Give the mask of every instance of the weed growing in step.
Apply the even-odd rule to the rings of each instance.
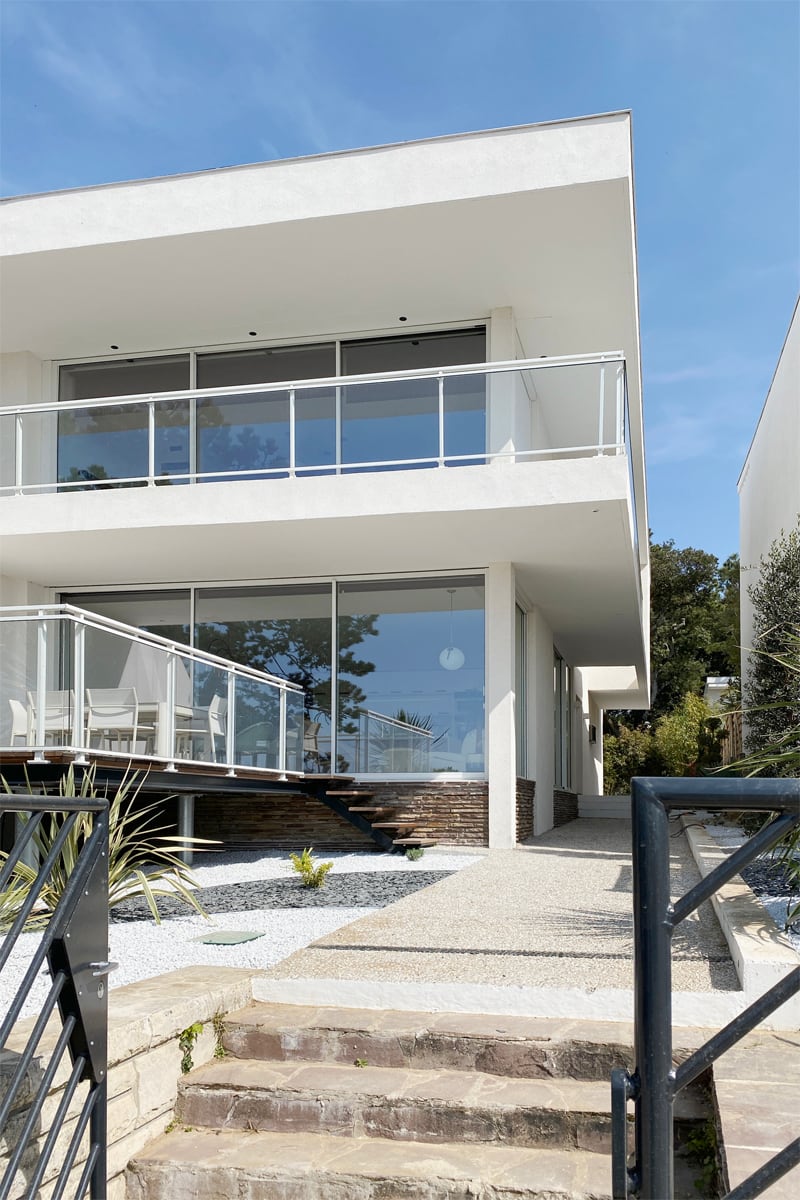
[[[290,857],[294,870],[301,875],[303,885],[307,887],[318,888],[322,886],[328,873],[335,864],[331,861],[316,864],[313,859],[313,848],[309,847],[304,849],[301,854],[291,853]]]
[[[366,1068],[368,1064],[368,1060],[363,1058],[356,1058],[354,1061],[354,1066],[358,1068]]]
[[[216,1059],[221,1059],[226,1057],[226,1052],[223,1041],[225,1028],[224,1021],[225,1014],[218,1010],[213,1016],[212,1023],[214,1034],[214,1046],[213,1057]]]
[[[695,1170],[697,1175],[695,1187],[702,1197],[711,1197],[719,1195],[718,1184],[718,1150],[716,1129],[713,1121],[709,1120],[687,1138],[685,1145],[688,1160]]]
[[[185,1074],[189,1073],[193,1068],[192,1052],[199,1037],[203,1030],[203,1022],[195,1022],[179,1033],[178,1038],[179,1046],[182,1052],[181,1065],[181,1072]]]
[[[408,847],[406,850],[405,855],[408,860],[417,861],[423,857],[424,853],[424,847],[418,846],[416,847]]]

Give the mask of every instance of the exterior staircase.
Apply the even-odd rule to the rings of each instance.
[[[436,844],[425,827],[423,818],[418,814],[404,812],[401,804],[389,804],[375,800],[373,793],[361,788],[353,788],[352,781],[339,778],[333,786],[321,780],[319,787],[314,789],[313,795],[339,816],[367,835],[383,850],[401,852],[411,848],[425,848]],[[308,784],[314,777],[306,777],[304,783]]]
[[[606,1200],[611,1196],[609,1071],[631,1059],[630,1026],[525,1018],[308,1008],[276,1004],[255,1004],[224,1019],[224,1056],[188,1074],[181,1083],[173,1126],[128,1165],[128,1200],[217,1200],[235,1196],[243,1200],[556,1200]],[[701,1093],[683,1097],[675,1118],[682,1137],[707,1115]],[[697,1196],[692,1183],[679,1176],[677,1195]]]

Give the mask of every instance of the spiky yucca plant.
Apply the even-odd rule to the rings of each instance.
[[[208,916],[194,893],[198,885],[188,867],[178,856],[178,850],[201,839],[158,837],[167,827],[153,824],[157,802],[133,811],[133,806],[141,790],[143,778],[138,772],[125,775],[109,803],[109,909],[135,896],[144,898],[156,923],[161,923],[156,897],[165,896],[180,899],[202,916]],[[80,813],[65,842],[28,922],[32,926],[44,924],[51,916],[75,867],[82,846],[92,830],[92,813]],[[19,861],[15,866],[7,887],[0,895],[0,926],[8,926],[14,919],[37,877],[37,869]],[[86,771],[77,786],[74,770],[71,765],[59,782],[59,796],[65,799],[90,799],[97,797],[93,767]],[[46,828],[39,827],[33,836],[32,843],[39,861],[46,857],[63,823],[63,816],[55,814]],[[12,789],[1,775],[0,783],[7,794]],[[7,853],[0,852],[0,868],[8,857]],[[34,793],[29,782],[28,791]]]

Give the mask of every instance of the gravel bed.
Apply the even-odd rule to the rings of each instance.
[[[306,887],[299,878],[251,881],[200,888],[195,895],[207,913],[214,914],[270,909],[325,908],[381,908],[449,876],[452,871],[395,872],[329,874],[321,888]],[[115,906],[110,913],[111,923],[145,921],[150,918],[149,908],[142,898]],[[184,902],[159,896],[158,905],[162,920],[186,915],[189,910]]]
[[[208,919],[192,912],[185,904],[167,899],[158,901],[163,920],[158,926],[138,900],[112,910],[109,932],[109,959],[120,964],[108,979],[111,989],[187,966],[204,965],[264,970],[329,933],[480,860],[480,854],[427,852],[421,860],[411,861],[400,856],[365,853],[315,854],[315,860],[335,862],[322,889],[304,889],[285,852],[273,851],[204,854],[192,871],[209,915]],[[35,933],[22,934],[0,975],[0,1011],[6,1011],[23,977],[41,935]],[[221,931],[260,933],[257,939],[233,945],[208,945],[197,939]],[[50,986],[46,969],[33,986],[21,1015],[28,1016],[38,1012]]]

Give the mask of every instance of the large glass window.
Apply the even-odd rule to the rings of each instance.
[[[191,590],[64,594],[64,601],[301,685],[304,711],[295,723],[294,743],[288,746],[290,762],[309,772],[393,773],[484,772],[484,586],[482,576],[340,583],[336,588],[336,616],[333,610],[334,589],[330,583],[194,588],[194,626],[190,626]],[[178,669],[176,704],[183,750],[187,757],[220,759],[226,729],[227,677],[222,667],[188,662]],[[166,674],[158,654],[111,640],[100,632],[87,643],[94,687],[132,687],[149,713],[166,699]],[[277,694],[239,679],[236,689],[234,761],[270,767],[277,766]],[[218,716],[217,733],[210,727]]]
[[[439,452],[439,408],[437,380],[408,380],[347,386],[342,392],[342,464],[412,459],[435,460]],[[480,362],[485,361],[485,329],[478,329],[346,342],[341,347],[341,374],[354,375],[411,370]],[[482,454],[485,449],[485,382],[482,376],[447,379],[445,386],[445,421],[444,438],[446,454]]]
[[[197,404],[198,447],[198,471],[205,472],[265,469],[280,476],[289,466],[290,444],[290,406],[288,390],[262,394],[237,394],[200,399]],[[197,355],[197,385],[200,389],[295,381],[332,376],[336,374],[336,353],[334,344],[203,354]],[[319,466],[335,463],[335,388],[297,392],[295,403],[295,457],[298,465]]]
[[[332,644],[331,589],[329,584],[291,586],[199,589],[196,594],[195,645],[200,649],[298,684],[304,688],[305,719],[302,752],[306,771],[328,771],[331,764],[331,683]],[[256,753],[263,716],[247,710],[237,714],[237,744],[245,745],[249,729]]]
[[[148,473],[148,405],[143,403],[98,408],[74,409],[58,414],[58,477],[60,482],[84,484],[88,487],[104,486],[96,481],[146,477]],[[61,366],[59,373],[59,401],[67,401],[179,391],[189,388],[189,354],[181,354]],[[161,403],[155,406],[155,474],[168,474],[189,472],[189,406],[186,400]]]
[[[455,579],[345,583],[339,586],[338,621],[338,761],[340,770],[383,773],[484,771],[484,586],[480,576]]]

